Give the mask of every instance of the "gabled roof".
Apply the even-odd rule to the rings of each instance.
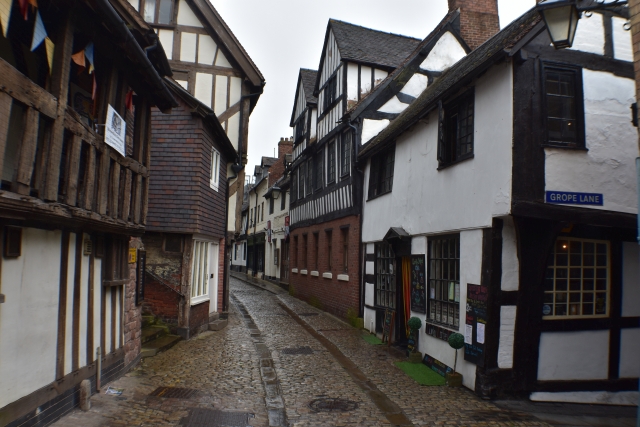
[[[438,101],[447,96],[454,94],[463,84],[467,84],[475,77],[485,71],[497,61],[518,51],[518,43],[530,33],[537,34],[544,30],[539,13],[533,8],[455,64],[432,84],[384,130],[363,147],[359,154],[359,160],[371,156],[382,149],[431,110],[437,107]]]
[[[442,34],[447,31],[451,31],[457,36],[457,30],[459,17],[460,13],[458,9],[449,12],[423,41],[419,43],[412,53],[407,56],[404,61],[377,86],[357,103],[350,108],[346,114],[356,117],[373,102],[375,102],[377,97],[384,97],[386,102],[385,93],[391,96],[401,89],[403,84],[407,82]],[[471,50],[462,38],[457,37],[458,42],[464,47],[467,53]],[[401,87],[389,87],[397,85]]]
[[[297,102],[299,95],[301,85],[305,93],[305,100],[308,105],[317,105],[317,98],[313,95],[314,87],[318,74],[316,70],[304,69],[300,69],[299,73],[298,82],[297,82],[293,108],[290,124],[292,127],[296,118],[296,113]]]
[[[260,88],[265,85],[265,78],[250,57],[228,26],[211,3],[207,0],[187,0],[187,3],[194,8],[196,13],[199,13],[204,20],[204,24],[210,28],[231,55],[233,59],[246,75],[253,86]]]
[[[181,85],[171,78],[165,77],[166,86],[177,96],[190,107],[192,114],[200,116],[210,127],[215,141],[223,151],[228,161],[234,162],[238,155],[234,146],[233,146],[213,110],[201,102],[187,91]]]
[[[337,20],[330,19],[329,26],[333,31],[342,59],[362,63],[374,64],[394,68],[398,66],[416,47],[420,43],[420,39],[380,31]]]

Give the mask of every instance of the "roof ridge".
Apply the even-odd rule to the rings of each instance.
[[[359,28],[377,33],[399,37],[407,39],[416,40],[421,41],[422,39],[401,34],[389,32],[378,30],[360,25],[332,18],[330,17],[329,22],[335,22],[348,25],[350,26]]]

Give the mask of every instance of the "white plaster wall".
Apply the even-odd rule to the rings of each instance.
[[[316,137],[317,133],[317,109],[315,108],[310,111],[311,117],[311,121],[310,138],[312,139]]]
[[[134,7],[136,11],[139,11],[139,0],[128,0],[129,3]]]
[[[604,331],[556,332],[545,332],[541,334],[539,349],[538,380],[575,380],[608,379],[609,341],[609,330]]]
[[[228,77],[221,75],[215,75],[215,98],[214,111],[216,115],[222,114],[227,109]]]
[[[415,236],[412,238],[411,245],[411,254],[415,254],[418,255],[422,254],[426,255],[427,253],[427,237],[425,236]]]
[[[241,86],[242,82],[241,78],[237,77],[230,77],[229,98],[229,107],[234,105],[240,101],[241,97]]]
[[[365,198],[363,219],[362,240],[366,242],[381,241],[391,226],[401,226],[412,235],[429,234],[473,228],[490,227],[494,216],[504,216],[509,213],[511,204],[512,140],[512,79],[511,64],[504,63],[493,67],[478,81],[475,91],[475,111],[474,158],[438,171],[437,150],[437,111],[430,114],[427,120],[417,124],[414,129],[399,136],[396,144],[393,192],[366,202],[367,187],[363,192]],[[364,183],[368,186],[369,166],[367,164]]]
[[[0,408],[33,392],[55,380],[60,267],[61,232],[23,228],[22,256],[15,258],[4,258],[1,272],[2,292],[6,297],[6,302],[0,305],[0,392]]]
[[[612,23],[614,51],[614,58],[625,61],[633,62],[632,37],[630,31],[624,29],[627,20],[619,17],[612,17]]]
[[[640,258],[640,252],[638,244],[634,242],[623,242],[623,265],[622,308],[622,317],[631,317],[640,316],[640,269],[638,265]]]
[[[498,367],[502,369],[511,369],[513,366],[513,353],[517,307],[515,306],[502,306],[500,313],[499,349],[498,350]]]
[[[208,73],[203,73],[197,72],[195,80],[195,87],[194,96],[201,102],[207,106],[211,107],[212,98],[213,82],[213,75]]]
[[[217,47],[211,36],[207,35],[200,34],[198,42],[198,63],[203,64],[212,65],[214,60]]]
[[[188,81],[180,80],[176,80],[176,82],[182,86],[185,90],[188,90]]]
[[[481,276],[482,248],[482,237],[483,233],[481,229],[460,231],[460,317],[459,322],[460,328],[457,332],[462,332],[466,314],[464,307],[466,307],[467,283],[479,284]],[[419,351],[428,354],[453,368],[455,360],[455,352],[446,341],[426,335],[425,330],[426,314],[412,312],[411,315],[420,318],[423,324],[420,331]],[[463,375],[463,385],[471,389],[475,389],[476,365],[464,360],[464,349],[459,349],[456,371]]]
[[[622,329],[621,332],[620,360],[619,373],[620,378],[636,378],[640,377],[640,329],[636,328],[634,329]]]
[[[400,101],[397,96],[394,96],[381,107],[380,107],[378,111],[387,113],[398,114],[405,110],[409,105],[401,102]]]
[[[364,311],[364,315],[363,319],[364,323],[364,327],[371,333],[375,333],[376,311],[365,307]]]
[[[378,120],[368,119],[364,119],[363,123],[363,127],[362,131],[361,140],[363,144],[367,142],[373,138],[377,135],[389,125],[390,121],[386,119]]]
[[[517,291],[519,287],[519,262],[517,248],[517,241],[514,222],[511,216],[503,217],[503,225],[502,236],[503,240],[502,255],[502,267],[501,290],[506,291]]]
[[[363,97],[370,92],[372,88],[371,83],[371,67],[361,66],[360,69],[360,83],[361,97]]]
[[[233,194],[235,195],[230,196],[228,200],[228,210],[229,214],[227,220],[228,220],[227,227],[227,231],[235,231],[236,215],[235,215],[237,204],[237,194]]]
[[[428,86],[428,77],[422,74],[416,73],[409,80],[405,85],[400,92],[417,98]]]
[[[223,51],[218,50],[217,56],[215,61],[215,65],[218,66],[228,68],[232,68],[231,64],[230,63],[226,57],[222,52]]]
[[[589,206],[584,208],[623,212],[635,214],[637,210],[637,190],[635,164],[637,153],[637,132],[630,121],[630,106],[634,101],[635,87],[634,80],[615,76],[609,73],[583,69],[585,116],[586,144],[588,151],[582,151],[551,148],[545,148],[545,181],[547,190],[598,193],[604,194],[604,206]]]
[[[431,71],[444,71],[461,59],[466,56],[466,52],[452,33],[447,32],[441,36],[432,49],[425,60],[421,63],[420,68]]]
[[[195,62],[196,58],[197,34],[193,33],[183,32],[181,34],[181,39],[180,60],[186,62]]]
[[[604,29],[602,15],[598,13],[593,13],[592,17],[587,17],[583,14],[583,18],[579,20],[573,45],[570,49],[578,50],[603,55],[605,42],[604,37]]]
[[[347,65],[347,96],[348,100],[353,101],[358,101],[358,68],[357,64],[349,63]]]
[[[168,59],[172,59],[174,34],[173,30],[166,30],[160,29],[158,32],[159,39],[165,52]]]
[[[388,74],[385,70],[374,69],[374,85],[376,86],[380,84],[388,75]]]
[[[608,392],[594,391],[592,392],[560,392],[556,393],[548,392],[535,392],[530,395],[530,399],[534,401],[563,402],[572,403],[595,404],[620,405],[631,406],[638,406],[639,393],[635,391],[631,392]]]
[[[203,28],[201,23],[192,10],[188,5],[185,0],[180,0],[179,5],[178,11],[177,22],[179,25],[183,25],[197,27]]]
[[[237,151],[239,138],[240,128],[240,113],[238,112],[228,120],[228,124],[227,135],[230,141]]]

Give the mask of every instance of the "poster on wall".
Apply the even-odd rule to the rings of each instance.
[[[467,299],[464,335],[465,346],[464,355],[464,359],[481,367],[484,367],[485,341],[485,329],[487,322],[487,314],[488,290],[486,286],[471,284],[467,284]]]
[[[140,305],[144,300],[145,275],[146,263],[146,251],[142,250],[138,250],[137,256],[136,275],[136,305]]]
[[[113,148],[123,156],[126,156],[125,140],[126,132],[126,123],[119,114],[115,111],[110,104],[108,108],[105,126],[105,143]]]
[[[411,311],[419,313],[426,314],[426,285],[425,262],[425,255],[411,255]]]

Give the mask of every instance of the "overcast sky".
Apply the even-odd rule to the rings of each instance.
[[[401,34],[422,39],[427,36],[447,12],[447,0],[325,0],[321,1],[295,0],[210,0],[266,78],[266,86],[250,119],[248,164],[247,171],[252,173],[254,165],[259,163],[262,156],[272,156],[280,138],[293,135],[289,124],[294,101],[298,72],[300,68],[318,69],[328,19],[332,18],[383,31]],[[535,0],[498,0],[501,29],[536,4]]]

